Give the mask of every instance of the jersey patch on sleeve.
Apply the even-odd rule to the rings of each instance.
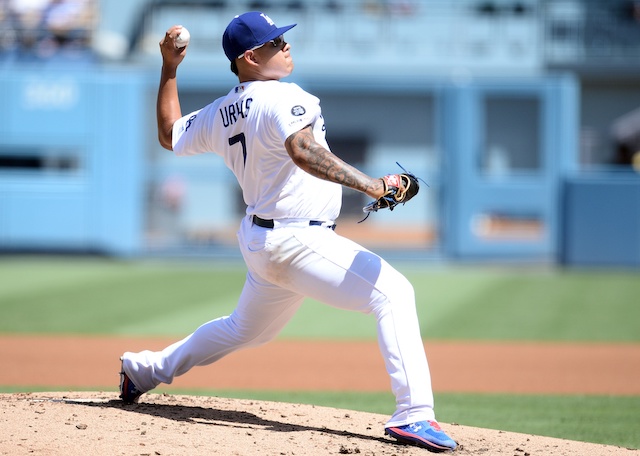
[[[301,116],[307,113],[304,107],[300,105],[297,105],[291,108],[291,114],[295,116]]]

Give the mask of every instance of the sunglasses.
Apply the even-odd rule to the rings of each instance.
[[[268,41],[267,42],[254,47],[250,49],[248,49],[248,51],[252,51],[260,48],[267,45],[267,44],[271,44],[274,48],[277,48],[282,49],[286,43],[283,35],[280,35],[272,40]],[[237,58],[241,58],[244,56],[244,52],[237,57]]]

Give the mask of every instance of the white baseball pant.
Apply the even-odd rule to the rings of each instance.
[[[123,365],[126,373],[140,390],[149,391],[161,383],[170,384],[174,377],[183,374],[195,366],[208,365],[239,349],[258,346],[274,339],[292,317],[306,296],[337,308],[373,314],[377,321],[378,342],[396,399],[396,410],[386,426],[398,426],[424,420],[435,420],[430,373],[421,338],[415,306],[414,290],[409,281],[379,256],[324,226],[310,226],[303,222],[277,225],[275,229],[265,229],[252,224],[250,216],[243,218],[238,234],[240,248],[248,268],[246,281],[236,308],[231,315],[212,320],[199,327],[194,333],[158,352],[144,351],[137,353],[126,352],[123,356]]]

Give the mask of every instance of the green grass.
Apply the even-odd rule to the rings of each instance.
[[[516,432],[634,448],[640,448],[640,397],[590,396],[539,396],[450,394],[438,396],[439,418],[446,422],[455,422],[471,426]]]
[[[6,257],[0,259],[0,333],[61,333],[119,335],[186,335],[205,321],[230,313],[234,307],[244,282],[245,270],[241,263],[183,263],[136,261],[118,261],[90,258],[58,258]],[[640,291],[640,273],[615,271],[563,271],[543,269],[485,267],[481,268],[418,268],[398,266],[412,282],[416,291],[418,312],[424,337],[433,339],[640,342],[640,307],[637,302]],[[372,317],[336,309],[308,300],[280,336],[298,339],[375,339],[375,323]]]
[[[57,333],[142,335],[186,334],[203,322],[232,311],[245,278],[241,267],[208,266],[116,261],[81,258],[65,259],[61,258],[45,259],[19,258],[0,260],[0,307],[3,317],[0,323],[0,332],[25,333]]]
[[[640,307],[638,299],[640,295],[640,272],[604,271],[573,271],[546,269],[515,268],[457,268],[453,270],[406,272],[420,297],[418,305],[420,318],[424,325],[423,336],[431,338],[460,339],[579,341],[640,342]]]

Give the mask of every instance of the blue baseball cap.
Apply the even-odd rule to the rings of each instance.
[[[268,42],[276,38],[292,28],[298,24],[294,24],[278,28],[272,20],[265,13],[254,11],[242,14],[234,17],[227,27],[223,35],[222,42],[225,54],[230,61],[233,61],[246,51],[255,48]]]

